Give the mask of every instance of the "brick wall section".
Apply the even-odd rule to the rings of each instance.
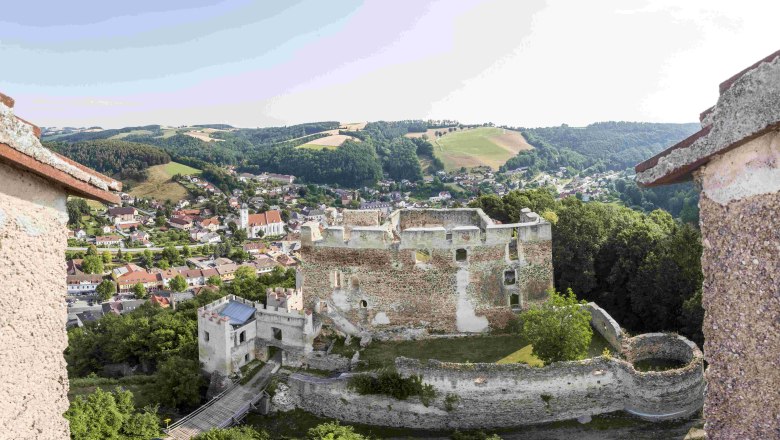
[[[399,223],[400,230],[412,228],[439,226],[444,226],[448,228],[452,226],[480,226],[481,222],[476,210],[405,210],[400,212]]]
[[[332,280],[334,270],[340,270],[344,276],[345,293],[352,308],[347,314],[351,321],[372,330],[371,322],[377,312],[385,312],[391,324],[379,326],[376,330],[389,330],[407,327],[424,327],[434,334],[456,332],[455,319],[457,302],[455,249],[431,249],[431,260],[426,270],[416,266],[414,249],[361,249],[314,247],[303,247],[301,270],[306,307],[314,308],[318,301],[327,299],[333,291]],[[503,285],[503,272],[511,266],[505,260],[506,246],[480,246],[468,248],[468,265],[470,280],[467,292],[478,315],[486,317],[494,329],[504,327],[511,314],[508,295],[514,291]],[[515,288],[532,300],[543,300],[545,290],[552,285],[552,270],[550,243],[521,243],[527,247],[531,265],[518,270],[518,274],[527,272],[528,285],[522,285],[519,279]],[[360,290],[352,289],[351,277],[358,277]],[[364,309],[360,307],[360,300],[367,301],[368,307]]]
[[[346,313],[351,322],[370,328],[372,319],[378,311],[385,312],[391,323],[382,329],[404,327],[428,327],[431,331],[450,332],[454,331],[456,296],[454,289],[456,268],[449,265],[450,253],[438,250],[432,250],[431,269],[424,271],[415,267],[413,250],[400,251],[377,249],[315,248],[304,248],[300,273],[303,278],[303,285],[306,307],[314,308],[318,300],[326,300],[334,290],[331,284],[332,271],[339,270],[343,273],[346,287],[343,291],[347,296],[352,309]],[[356,276],[360,284],[360,291],[351,289],[351,278]],[[367,300],[368,308],[360,308],[360,300]]]

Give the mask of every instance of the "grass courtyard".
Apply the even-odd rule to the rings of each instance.
[[[406,341],[375,341],[360,352],[360,359],[365,362],[362,369],[371,370],[392,366],[396,357],[400,356],[417,359],[425,362],[430,359],[434,359],[446,362],[495,363],[525,363],[532,366],[543,366],[542,362],[532,354],[532,347],[522,335],[510,334],[499,334],[495,335],[480,335],[450,338],[440,338]],[[605,348],[609,347],[608,343],[601,335],[594,331],[587,357],[599,357]],[[333,352],[350,358],[358,348],[358,341],[354,339],[349,346],[345,346],[343,340],[339,340],[333,348]]]

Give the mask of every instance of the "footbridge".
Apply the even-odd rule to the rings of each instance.
[[[186,440],[214,428],[226,428],[240,422],[246,415],[262,398],[273,374],[281,367],[281,357],[278,352],[247,384],[234,383],[221,393],[199,408],[170,426],[165,430],[167,434],[166,439],[175,440]]]

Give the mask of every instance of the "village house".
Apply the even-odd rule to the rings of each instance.
[[[216,232],[220,226],[220,222],[218,216],[202,219],[197,223],[200,228],[206,229],[212,232]]]
[[[164,289],[169,287],[169,281],[181,274],[179,270],[175,268],[163,269],[155,268],[148,271],[151,273],[156,275],[158,283],[159,288]]]
[[[115,268],[112,272],[112,277],[117,284],[118,289],[120,293],[126,293],[131,292],[134,286],[139,283],[143,285],[148,291],[153,291],[162,287],[162,279],[157,274],[149,272],[142,268],[134,264],[128,264]]]
[[[126,313],[130,312],[136,309],[142,305],[146,303],[146,300],[124,300],[120,301],[108,301],[101,304],[101,308],[104,315],[109,313],[117,315],[122,315]]]
[[[255,179],[256,176],[250,173],[240,173],[238,176],[238,180],[242,182],[242,183],[246,183],[250,181]]]
[[[234,263],[229,264],[223,264],[215,267],[218,275],[223,282],[228,282],[232,281],[235,277],[235,273],[238,268],[238,265]]]
[[[197,240],[201,243],[208,244],[214,244],[219,243],[222,241],[222,237],[218,234],[214,232],[208,232],[199,238],[201,239]]]
[[[184,230],[188,230],[192,228],[193,224],[192,220],[188,217],[172,217],[168,222],[169,225],[174,228]]]
[[[169,298],[159,295],[155,294],[151,294],[149,299],[151,303],[159,306],[163,308],[168,308],[171,306]]]
[[[103,315],[103,311],[91,311],[87,310],[76,314],[76,318],[77,320],[76,325],[79,327],[84,327],[88,323],[98,321]]]
[[[95,239],[95,243],[97,247],[118,246],[122,243],[122,237],[115,235],[109,235],[107,236],[97,236]]]
[[[148,247],[152,246],[152,243],[150,241],[150,234],[144,231],[136,231],[129,234],[130,241],[136,244],[139,244],[143,246]]]
[[[700,224],[703,244],[702,269],[704,274],[702,304],[705,310],[703,326],[707,384],[704,409],[705,429],[709,439],[759,439],[778,438],[780,422],[780,356],[780,281],[780,254],[779,250],[780,212],[780,50],[720,84],[720,95],[716,105],[700,114],[701,130],[636,167],[636,179],[643,186],[665,185],[693,179],[700,189]]]
[[[114,225],[119,225],[123,223],[127,223],[134,222],[137,214],[137,210],[133,207],[113,207],[108,209],[108,215]]]
[[[14,115],[14,99],[0,93],[0,234],[3,238],[0,248],[0,259],[14,264],[0,264],[0,274],[5,284],[2,297],[4,306],[0,308],[0,346],[4,350],[0,360],[0,375],[3,379],[0,419],[2,437],[10,439],[70,439],[69,426],[63,415],[69,406],[67,371],[63,354],[68,342],[65,326],[66,267],[63,263],[67,244],[67,195],[73,195],[110,204],[119,204],[119,198],[114,192],[121,191],[121,183],[51,151],[42,146],[39,139],[41,130]]]
[[[252,255],[256,255],[264,252],[268,249],[264,242],[257,242],[248,242],[243,245],[243,250],[251,254]]]
[[[258,181],[263,182],[273,182],[285,184],[289,185],[294,183],[295,176],[289,175],[270,173],[264,173],[256,177]]]
[[[66,277],[67,289],[67,293],[71,295],[80,294],[89,294],[94,293],[97,287],[102,281],[102,276],[98,274],[79,274],[77,275],[69,275]]]
[[[373,201],[369,202],[361,202],[359,210],[377,210],[381,212],[385,216],[389,214],[393,209],[393,204],[390,202]]]
[[[141,223],[137,221],[133,221],[135,222],[121,223],[117,225],[116,224],[116,228],[121,231],[134,230],[139,227]]]

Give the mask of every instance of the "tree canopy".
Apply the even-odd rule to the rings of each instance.
[[[593,332],[590,325],[591,314],[585,306],[586,301],[577,301],[576,297],[570,288],[564,296],[551,289],[549,299],[541,304],[533,305],[520,316],[523,323],[523,333],[532,345],[532,353],[545,363],[583,359],[587,356]]]
[[[513,191],[502,198],[494,195],[482,196],[471,205],[480,207],[491,217],[506,222],[518,222],[520,213],[516,208],[524,205],[557,220],[552,225],[552,251],[555,285],[559,291],[573,290],[583,299],[595,302],[606,310],[627,329],[638,332],[655,331],[677,331],[702,344],[701,325],[703,313],[701,308],[700,295],[703,277],[700,260],[702,250],[700,232],[693,226],[673,219],[669,213],[659,210],[645,214],[619,205],[596,202],[585,203],[572,197],[556,201],[546,189],[527,191]]]
[[[132,392],[118,388],[112,392],[107,392],[97,388],[94,392],[86,396],[78,396],[71,401],[69,409],[64,414],[70,425],[71,438],[75,440],[96,440],[111,439],[146,440],[156,437],[160,434],[159,420],[155,408],[145,408],[142,412],[137,412],[134,407]]]

